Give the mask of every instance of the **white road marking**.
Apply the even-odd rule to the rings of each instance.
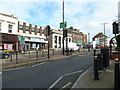
[[[78,71],[70,73],[65,74],[56,80],[47,90],[49,90],[53,88],[63,77],[74,74],[78,73],[83,71],[84,70],[79,70],[81,71]]]
[[[16,68],[4,70],[2,71],[9,71],[21,69],[25,68],[27,67],[19,67],[21,68]]]
[[[35,67],[46,63],[47,62],[42,62],[44,63],[36,64],[30,67]]]
[[[32,66],[23,67],[15,68],[4,70],[2,71],[9,71],[22,69],[27,68],[35,67],[39,65],[41,65],[47,62],[42,62],[44,63],[36,64]]]
[[[47,90],[49,90],[53,88],[63,77],[62,75],[61,77],[56,80]]]
[[[2,74],[1,70],[0,73],[1,74]]]
[[[78,71],[70,73],[64,74],[64,76],[66,76],[74,74],[81,72],[83,72],[83,70],[79,70],[81,71]]]
[[[86,56],[84,55],[77,55],[80,56]]]

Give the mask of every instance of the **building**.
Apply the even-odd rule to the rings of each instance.
[[[26,22],[23,22],[19,21],[18,24],[19,29],[18,27],[19,41],[19,50],[24,48],[25,46],[25,49],[32,49],[41,48],[45,48],[45,44],[49,43],[48,42],[46,39],[45,33],[44,32],[45,28],[37,25],[30,24]]]
[[[58,30],[53,29],[51,30],[50,41],[50,46],[52,49],[61,50],[63,47],[63,31],[58,29]],[[72,35],[70,34],[68,34],[67,39],[67,40],[68,45],[71,41],[72,43]],[[66,47],[66,39],[65,37],[64,44]]]
[[[73,29],[73,27],[69,27],[71,28],[66,28],[68,32],[68,33],[72,34],[72,42],[76,43],[80,46],[88,44],[87,43],[87,35],[82,33],[82,31],[81,33],[79,29]]]
[[[109,39],[110,38],[103,34],[103,33],[99,33],[93,37],[93,48],[100,48],[101,47],[109,46],[109,41],[111,40]],[[104,46],[104,44],[106,45]],[[104,39],[105,39],[105,40]],[[105,42],[104,42],[105,41]]]
[[[18,31],[17,33],[18,29],[18,18],[12,15],[11,15],[0,13],[0,49],[6,51],[15,51],[19,48],[17,47],[18,45]]]

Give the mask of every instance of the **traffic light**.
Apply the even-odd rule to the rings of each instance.
[[[114,22],[113,22],[112,26],[113,24],[113,34],[118,34],[119,33],[118,28],[118,23]]]
[[[66,36],[67,38],[67,30],[64,30],[64,34],[63,32],[65,38]]]
[[[50,26],[48,24],[47,27],[48,37],[50,34]]]

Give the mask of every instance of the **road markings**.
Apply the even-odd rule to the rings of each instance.
[[[77,55],[80,56],[85,56],[83,55]]]
[[[14,70],[23,69],[27,67],[19,67],[21,68],[16,68],[4,70],[2,71],[10,71]]]
[[[46,63],[47,62],[42,62],[44,63],[36,64],[30,67],[35,67]]]
[[[61,77],[56,80],[47,90],[49,90],[53,88],[63,77],[62,75]]]
[[[22,69],[27,68],[35,67],[39,65],[41,65],[47,62],[42,62],[44,63],[36,64],[32,66],[23,67],[15,68],[4,70],[2,71],[10,71]]]
[[[73,83],[71,82],[70,82],[65,85],[60,89],[58,90],[61,90],[71,85]]]
[[[2,74],[1,70],[0,73],[1,74]]]
[[[65,74],[57,79],[47,90],[49,90],[53,88],[63,77],[74,74],[82,72],[84,70],[79,70],[81,71],[78,71],[70,73]]]
[[[66,76],[78,73],[83,72],[83,70],[79,70],[81,71],[78,71],[70,73],[64,74],[64,76]]]

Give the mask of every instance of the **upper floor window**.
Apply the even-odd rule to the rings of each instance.
[[[12,29],[13,25],[9,24],[8,27],[8,32],[11,33],[12,33]]]
[[[23,30],[23,25],[19,25],[19,29],[22,30]]]
[[[0,21],[0,30],[1,32],[2,23]]]
[[[26,31],[29,31],[29,26],[26,26]]]
[[[35,27],[32,27],[32,31],[33,33],[35,29],[33,28]]]
[[[44,34],[44,29],[42,29],[42,34]]]
[[[39,33],[40,31],[41,30],[37,28],[37,32]]]

